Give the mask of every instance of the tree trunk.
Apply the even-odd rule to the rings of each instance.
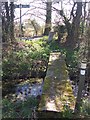
[[[53,35],[54,37],[55,32],[49,32],[48,42],[51,42],[53,39]]]
[[[87,25],[88,31],[87,29],[88,41],[88,68],[87,73],[88,73],[87,77],[88,83],[89,93],[90,95],[90,8],[88,11],[88,21]]]
[[[86,12],[86,1],[84,4],[84,15],[82,21],[82,37],[84,35],[85,29],[85,24]]]
[[[73,20],[72,27],[72,32],[74,39],[75,44],[76,43],[78,39],[79,35],[80,22],[80,18],[82,14],[82,3],[81,2],[77,2],[77,5],[76,16]]]
[[[50,1],[48,2],[47,0],[46,5],[46,19],[45,26],[44,35],[49,35],[49,33],[51,29],[51,14],[52,2]]]
[[[82,2],[77,2],[77,5],[76,14],[73,18],[72,27],[71,25],[71,30],[69,31],[68,32],[67,40],[66,45],[72,48],[75,48],[77,43],[79,40],[79,32],[80,24],[80,20],[82,13]],[[70,29],[69,27],[68,29]]]
[[[58,32],[58,43],[60,43],[62,37],[60,32]]]
[[[4,40],[8,42],[9,41],[10,29],[10,24],[9,26],[10,22],[9,9],[8,2],[5,2],[5,6],[6,14],[6,21],[7,19],[5,27],[6,40]]]
[[[15,3],[11,2],[10,7],[10,16],[11,14],[10,19],[10,36],[11,42],[14,42],[14,4]]]
[[[6,36],[6,35],[5,32],[6,34],[5,27],[6,26],[5,22],[6,24],[5,20],[5,16],[2,16],[2,42],[5,42],[7,37]]]

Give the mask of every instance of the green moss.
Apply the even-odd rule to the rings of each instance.
[[[57,67],[55,70],[55,74],[57,75],[60,74],[60,71]]]
[[[51,55],[49,60],[50,60],[51,64],[48,65],[48,69],[47,74],[45,79],[44,88],[43,87],[45,95],[44,96],[42,99],[44,99],[41,102],[42,105],[40,106],[45,106],[46,103],[49,98],[50,101],[52,97],[54,97],[56,108],[59,111],[63,110],[63,105],[67,103],[67,101],[70,105],[70,107],[74,106],[71,104],[75,102],[72,101],[76,101],[75,100],[73,96],[72,88],[69,80],[68,79],[68,73],[66,65],[64,60],[61,60],[60,62],[60,56],[58,59],[56,55],[55,57],[57,58],[54,60],[51,59],[53,56],[51,56],[55,54],[53,54]],[[48,93],[48,97],[47,95]]]
[[[49,97],[47,95],[43,94],[41,98],[41,99],[38,109],[40,111],[45,108],[46,102],[48,100],[45,100]]]
[[[67,87],[67,92],[72,92],[72,88],[71,87]]]
[[[45,94],[48,90],[49,93],[50,84],[51,79],[50,81],[50,79],[52,78],[46,78],[44,84],[43,91]]]

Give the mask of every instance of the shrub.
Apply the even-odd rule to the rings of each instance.
[[[81,112],[81,114],[86,115],[90,115],[90,105],[89,98],[85,99],[84,99],[82,103]]]
[[[30,41],[26,42],[28,41],[22,42],[20,44],[20,40],[17,44],[17,46],[12,45],[13,47],[13,48],[11,51],[10,50],[8,55],[3,57],[2,67],[3,73],[3,79],[15,79],[21,77],[30,77],[32,70],[33,68],[33,71],[36,71],[36,67],[33,67],[33,64],[35,64],[39,61],[46,61],[47,64],[49,56],[50,51],[48,45],[46,48],[46,42],[41,39],[37,41]],[[45,62],[43,62],[42,67],[42,68],[46,65]],[[37,70],[38,72],[40,68],[41,71],[40,66],[38,66]],[[43,69],[42,70],[43,72]],[[44,71],[45,73],[45,70]]]
[[[38,105],[38,100],[36,98],[30,97],[32,98],[28,98],[27,101],[22,101],[24,102],[20,101],[22,102],[13,102],[5,98],[4,100],[3,98],[2,105],[3,103],[2,114],[2,118],[30,118],[32,113],[32,111],[35,107],[36,109]]]
[[[73,109],[72,111],[68,105],[64,105],[63,110],[64,108],[63,114],[63,118],[72,118],[73,116]]]

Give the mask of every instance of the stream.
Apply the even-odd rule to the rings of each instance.
[[[43,79],[41,83],[35,83],[33,84],[27,83],[23,85],[17,85],[16,88],[16,93],[15,93],[17,101],[18,100],[22,100],[23,101],[27,99],[29,97],[35,96],[33,97],[41,96],[43,91],[44,80]],[[78,89],[78,84],[77,83],[75,84],[76,83],[72,84],[74,83],[70,80],[71,83],[74,96],[77,97]],[[85,86],[85,90],[82,91],[82,96],[85,97],[89,96],[89,92],[87,90],[87,86]]]
[[[16,96],[17,100],[22,100],[23,101],[27,99],[29,97],[35,96],[33,97],[41,96],[42,94],[44,82],[44,81],[43,79],[42,83],[36,83],[32,85],[28,83],[28,84],[21,85],[17,85],[16,90]]]

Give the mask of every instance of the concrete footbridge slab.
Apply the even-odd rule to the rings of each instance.
[[[50,54],[50,56],[48,66],[47,73],[44,81],[43,92],[41,98],[41,99],[38,110],[40,111],[44,111],[44,110],[48,111],[52,111],[59,112],[63,111],[65,105],[67,105],[70,109],[74,109],[75,103],[75,97],[74,97],[71,85],[68,74],[67,67],[65,63],[65,60],[63,55],[59,52],[54,52]]]

